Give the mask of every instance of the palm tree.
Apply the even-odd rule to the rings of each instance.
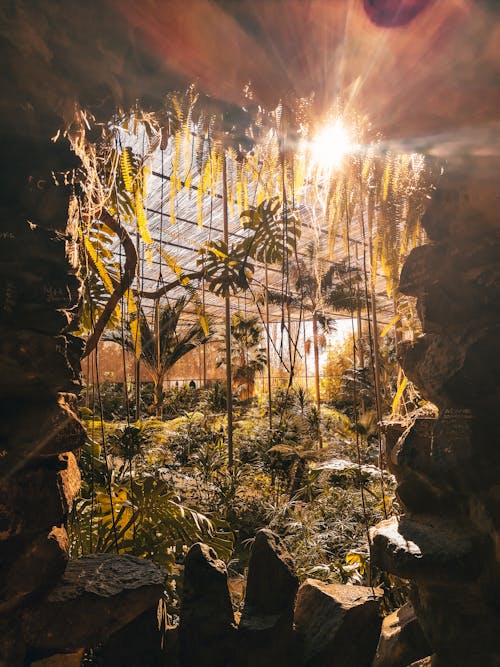
[[[186,305],[191,301],[191,296],[182,296],[175,301],[164,306],[157,306],[155,313],[154,321],[149,321],[141,307],[138,312],[138,319],[140,335],[140,358],[149,370],[153,379],[154,389],[154,407],[157,416],[161,416],[164,398],[163,385],[166,374],[183,356],[198,346],[207,342],[211,335],[207,328],[206,323],[199,321],[194,324],[186,325],[179,322]],[[128,322],[124,338],[114,332],[107,338],[120,344],[128,351],[135,353],[137,344],[133,330],[133,322]]]
[[[345,262],[332,262],[326,259],[326,254],[323,248],[311,243],[307,246],[306,252],[307,260],[300,258],[290,267],[290,277],[297,294],[285,296],[276,292],[269,292],[269,302],[281,303],[285,302],[297,309],[301,308],[311,314],[313,335],[312,342],[315,371],[315,395],[318,414],[321,410],[319,351],[326,344],[326,335],[334,330],[334,321],[328,311],[344,312],[352,314],[355,310],[358,302],[358,291],[360,279],[360,272],[358,268],[351,267]],[[311,344],[309,339],[305,344],[305,353],[309,352]]]
[[[262,327],[257,316],[247,317],[240,312],[233,314],[231,321],[231,355],[232,375],[234,382],[244,388],[244,393],[240,394],[240,398],[245,399],[252,398],[254,391],[256,374],[264,369],[267,363],[267,357],[262,342]],[[220,360],[217,365],[221,367],[225,362],[225,355],[221,356]],[[225,352],[225,347],[220,352]]]

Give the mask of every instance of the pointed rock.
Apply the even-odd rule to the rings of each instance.
[[[370,667],[376,650],[382,619],[379,612],[379,604],[383,594],[381,589],[338,584],[328,584],[308,578],[299,588],[295,612],[295,624],[297,631],[304,641],[304,666],[309,667]]]
[[[232,644],[235,632],[234,617],[227,581],[227,570],[223,561],[217,558],[216,552],[206,544],[198,543],[190,548],[185,561],[184,578],[179,630],[181,665],[186,667],[197,665],[208,667],[221,667],[231,664]]]
[[[374,661],[372,667],[405,667],[410,663],[428,656],[431,650],[428,642],[424,635],[411,603],[407,603],[384,618],[380,637]]]
[[[242,642],[242,651],[244,664],[249,666],[271,664],[295,665],[300,658],[300,652],[297,638],[293,631],[293,615],[296,595],[299,583],[290,554],[285,550],[278,537],[269,530],[263,529],[256,534],[249,562],[247,584],[244,609],[239,626],[239,636]]]

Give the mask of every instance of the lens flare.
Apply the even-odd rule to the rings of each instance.
[[[353,143],[348,130],[338,118],[333,124],[329,124],[319,131],[309,144],[310,153],[312,160],[321,171],[325,171],[338,169],[341,165],[344,158],[354,148]]]

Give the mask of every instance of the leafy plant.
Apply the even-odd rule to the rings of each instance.
[[[183,312],[190,301],[190,296],[181,296],[175,301],[157,309],[156,313],[155,322],[151,323],[142,309],[138,311],[137,316],[138,320],[130,320],[127,324],[125,337],[112,333],[107,338],[124,346],[126,350],[138,354],[152,375],[154,384],[154,406],[157,416],[161,416],[164,399],[163,385],[167,373],[179,359],[199,345],[204,344],[209,338],[210,334],[205,324],[199,321],[190,325],[183,325],[181,319]]]
[[[230,327],[231,337],[231,363],[233,379],[238,393],[238,386],[244,388],[244,392],[239,391],[241,399],[247,399],[253,397],[256,374],[264,369],[267,363],[266,351],[262,345],[262,326],[257,316],[246,317],[243,313],[237,312],[232,315]],[[222,347],[219,352],[217,366],[223,366],[226,362],[226,348]]]

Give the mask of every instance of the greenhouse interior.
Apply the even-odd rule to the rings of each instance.
[[[146,2],[6,0],[0,8],[2,171],[0,293],[1,312],[0,393],[0,667],[155,666],[180,667],[500,667],[500,454],[497,446],[500,362],[500,181],[500,10],[495,0],[153,0]]]

